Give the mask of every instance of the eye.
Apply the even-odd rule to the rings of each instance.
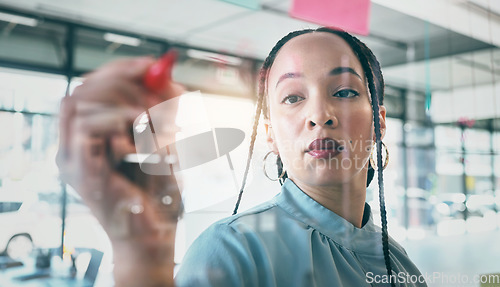
[[[355,97],[359,95],[359,93],[353,90],[348,89],[344,89],[339,91],[333,95],[334,97],[345,98],[350,98]]]
[[[281,103],[286,104],[293,104],[298,102],[304,99],[305,98],[295,95],[288,95],[283,99]]]

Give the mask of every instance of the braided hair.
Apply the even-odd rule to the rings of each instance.
[[[370,93],[376,142],[377,156],[377,166],[382,167],[382,151],[381,131],[379,113],[379,105],[383,105],[384,93],[384,82],[380,65],[374,54],[365,44],[355,37],[346,32],[332,29],[327,27],[323,27],[316,29],[307,29],[291,32],[276,43],[265,60],[259,72],[258,92],[258,96],[252,134],[242,184],[234,210],[233,215],[237,213],[241,200],[249,170],[251,160],[253,153],[254,145],[257,134],[257,129],[261,112],[267,119],[269,114],[266,101],[267,81],[271,67],[280,49],[290,40],[301,35],[316,32],[327,32],[341,37],[351,48],[361,64],[367,80]],[[389,249],[387,225],[387,215],[384,196],[383,168],[378,168],[378,178],[380,210],[382,226],[382,244],[385,264],[389,278],[392,278],[392,269],[389,254]],[[367,176],[367,187],[374,177],[375,170],[369,165]],[[277,172],[278,176],[282,174],[283,170],[283,163],[278,155],[277,162]],[[287,176],[286,171],[283,176],[278,180],[282,186]],[[390,285],[395,286],[392,280]]]

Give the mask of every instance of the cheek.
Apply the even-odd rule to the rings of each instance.
[[[275,143],[278,149],[279,153],[284,155],[289,153],[294,150],[300,145],[300,141],[302,137],[300,135],[302,126],[297,118],[291,118],[281,115],[283,116],[276,117],[272,121],[274,136]]]
[[[346,135],[352,143],[359,147],[363,148],[364,151],[366,147],[370,147],[373,139],[372,109],[370,103],[365,105],[361,105],[356,108],[342,109],[342,114],[339,115],[339,121]]]
[[[285,109],[281,108],[274,102],[270,104],[270,122],[273,128],[275,144],[280,148],[290,148],[293,143],[294,145],[296,141],[300,139],[299,135],[301,131],[302,126],[302,121],[298,112],[292,113]]]

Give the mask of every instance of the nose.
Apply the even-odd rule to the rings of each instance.
[[[337,118],[335,114],[334,108],[326,101],[318,100],[314,103],[310,102],[311,106],[309,110],[309,115],[307,121],[307,125],[309,129],[313,129],[319,126],[325,128],[336,128],[339,123]]]

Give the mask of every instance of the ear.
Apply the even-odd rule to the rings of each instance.
[[[276,145],[275,138],[272,126],[271,127],[270,121],[269,119],[265,119],[264,122],[264,124],[266,132],[266,141],[270,150],[274,152],[275,154],[279,154],[278,150]]]
[[[382,140],[385,136],[386,130],[386,110],[385,106],[381,105],[380,107],[379,105],[380,125],[381,134],[381,138]]]

